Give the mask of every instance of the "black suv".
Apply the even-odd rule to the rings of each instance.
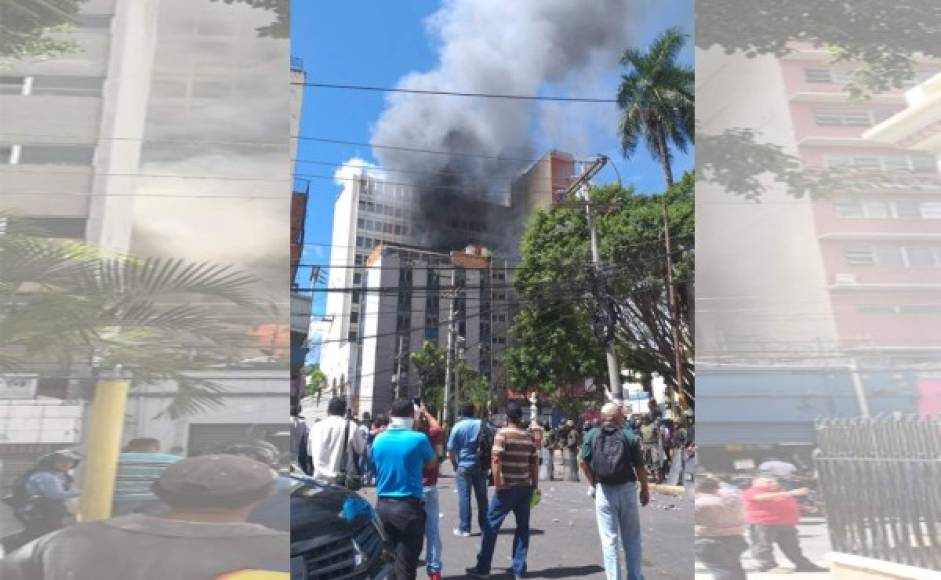
[[[356,494],[336,486],[317,481],[304,475],[291,474],[293,485],[290,492],[291,524],[291,580],[380,580],[392,577],[390,560],[384,550],[384,536],[374,511],[368,502]]]

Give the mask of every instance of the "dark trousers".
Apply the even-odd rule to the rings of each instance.
[[[423,548],[426,518],[424,506],[420,500],[413,498],[403,500],[380,497],[377,503],[377,514],[381,521],[387,538],[387,547],[395,555],[394,570],[394,580],[412,580],[416,578],[419,558]]]
[[[487,515],[487,526],[483,529],[480,551],[478,555],[476,569],[484,573],[489,573],[500,528],[505,518],[511,511],[514,515],[516,525],[512,549],[512,567],[516,576],[521,577],[525,574],[527,567],[526,563],[530,536],[530,502],[532,497],[533,489],[527,486],[497,491],[491,501]]]
[[[696,537],[694,543],[696,556],[712,575],[714,580],[746,580],[747,576],[741,564],[741,556],[748,548],[748,544],[742,536],[723,536],[721,537]]]
[[[785,555],[798,569],[815,565],[803,554],[799,544],[798,533],[796,526],[775,525],[754,525],[749,529],[752,543],[752,554],[762,568],[773,568],[777,565],[774,556],[774,544],[777,544]]]

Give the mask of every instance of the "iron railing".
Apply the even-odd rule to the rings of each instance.
[[[818,449],[816,461],[821,489],[825,503],[831,543],[836,551],[941,571],[941,417],[894,416],[875,418],[838,418],[819,420],[816,426]]]

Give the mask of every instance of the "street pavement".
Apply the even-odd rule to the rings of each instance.
[[[802,549],[805,555],[820,566],[829,567],[825,555],[831,550],[826,523],[823,518],[805,518],[798,527],[799,536]],[[796,573],[792,571],[792,565],[776,546],[775,551],[776,558],[779,568],[772,572],[759,573],[751,571],[757,568],[757,563],[747,551],[743,557],[743,565],[748,574],[749,580],[781,580],[785,578],[789,580],[827,580],[832,576],[828,573]],[[713,576],[697,561],[695,580],[712,580]]]
[[[532,513],[530,526],[532,531],[528,562],[528,578],[544,578],[549,579],[576,578],[605,579],[592,498],[587,495],[587,483],[541,482],[542,500]],[[642,539],[644,550],[644,571],[646,580],[689,579],[694,566],[692,539],[693,517],[691,496],[678,498],[652,493],[652,503],[641,510]],[[477,524],[476,502],[472,502],[472,537],[455,537],[451,531],[457,527],[458,515],[456,485],[448,465],[442,467],[442,478],[438,481],[442,516],[439,520],[443,541],[443,577],[449,579],[465,579],[464,569],[475,565],[480,540]],[[509,566],[514,522],[512,514],[505,520],[496,549],[492,572],[493,578],[510,578],[502,571]],[[375,502],[375,490],[369,487],[364,494],[371,502]],[[419,572],[419,578],[426,578],[423,567]]]

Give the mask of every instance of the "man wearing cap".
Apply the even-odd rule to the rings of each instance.
[[[496,543],[500,528],[507,515],[513,512],[516,522],[513,544],[512,566],[507,571],[518,579],[526,574],[529,542],[529,520],[533,494],[538,491],[538,457],[535,443],[530,433],[522,425],[523,410],[519,403],[511,400],[506,407],[507,426],[497,431],[492,450],[492,470],[496,492],[490,503],[487,515],[487,525],[482,532],[481,546],[476,565],[466,570],[467,575],[478,578],[489,578]]]
[[[580,463],[587,480],[595,488],[595,510],[602,547],[605,571],[608,580],[620,580],[623,576],[621,572],[618,553],[618,544],[622,545],[624,549],[628,580],[643,580],[641,534],[637,483],[640,482],[640,506],[646,506],[649,501],[648,481],[639,440],[636,436],[624,429],[624,418],[620,405],[610,402],[602,408],[603,426],[592,430],[585,438],[580,453]]]
[[[376,485],[378,500],[376,512],[381,521],[388,540],[388,548],[395,554],[394,571],[394,580],[414,580],[424,541],[426,522],[424,503],[423,472],[437,470],[437,458],[428,437],[423,433],[414,430],[414,409],[412,401],[399,399],[392,403],[389,427],[374,440],[373,453],[377,476]]]
[[[57,580],[67,578],[105,580],[123,580],[153,578],[231,578],[252,570],[280,571],[288,569],[288,534],[244,521],[254,506],[269,495],[273,489],[275,474],[268,466],[248,458],[229,455],[207,455],[184,460],[168,467],[153,485],[154,493],[169,506],[169,511],[161,515],[133,514],[107,520],[79,524],[36,540],[0,560],[0,578],[7,580]]]

